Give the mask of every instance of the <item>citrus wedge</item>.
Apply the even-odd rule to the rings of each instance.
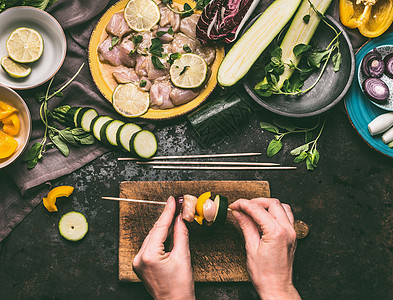
[[[191,53],[184,54],[178,59],[174,61],[170,68],[170,75],[172,83],[179,88],[183,88],[187,89],[196,88],[202,85],[206,79],[208,71],[207,64],[201,56]]]
[[[160,13],[159,9],[157,5],[154,1],[150,0],[130,0],[127,4],[124,10],[124,16],[127,23],[132,30],[139,32],[149,30],[160,21]]]
[[[119,84],[114,91],[112,97],[112,103],[115,110],[120,114],[125,117],[137,117],[143,114],[148,110],[150,103],[150,97],[148,92],[144,92],[138,89],[135,85],[131,83],[125,84]]]
[[[7,50],[10,58],[16,62],[23,63],[30,63],[35,61],[39,59],[43,53],[44,45],[43,39],[41,35],[35,30],[30,28],[22,27],[13,31],[7,40],[6,45]]]
[[[14,78],[22,78],[27,76],[31,73],[31,69],[29,66],[15,62],[10,57],[6,56],[1,59],[1,66],[7,74]]]

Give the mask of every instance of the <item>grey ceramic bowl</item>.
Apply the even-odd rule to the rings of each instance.
[[[18,111],[17,115],[20,121],[20,130],[18,134],[14,137],[18,142],[18,146],[15,152],[9,157],[4,159],[0,159],[0,169],[1,169],[9,165],[17,159],[25,150],[30,139],[31,133],[32,124],[30,112],[26,104],[22,98],[14,91],[6,86],[0,85],[0,100],[16,108]]]
[[[268,98],[263,98],[256,94],[253,88],[258,81],[252,68],[243,80],[243,84],[248,94],[259,104],[265,108],[277,114],[289,117],[308,117],[318,115],[330,109],[340,101],[347,92],[353,81],[355,69],[355,59],[352,46],[348,36],[343,29],[340,24],[331,17],[327,16],[331,24],[339,31],[343,31],[340,37],[340,49],[342,56],[342,64],[339,72],[334,72],[332,63],[330,62],[317,85],[310,91],[299,96],[295,96],[273,95]],[[319,48],[326,47],[334,37],[333,31],[325,24],[321,22],[313,38],[312,42]],[[317,71],[306,81],[304,87],[308,87],[315,81],[319,74]],[[256,19],[250,22],[251,25]]]
[[[15,79],[11,77],[0,67],[0,84],[8,86],[14,89],[29,89],[43,84],[55,75],[62,65],[64,61],[66,53],[66,39],[62,28],[55,18],[46,12],[36,8],[25,6],[20,6],[7,9],[0,14],[0,59],[8,54],[6,47],[6,41],[10,34],[16,29],[20,27],[25,27],[32,28],[39,32],[43,38],[44,42],[44,51],[40,59],[30,65],[32,69],[31,74],[24,78]]]

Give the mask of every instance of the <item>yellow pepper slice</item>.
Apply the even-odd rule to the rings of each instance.
[[[340,12],[340,19],[343,25],[353,29],[357,27],[359,31],[363,36],[373,38],[381,35],[389,28],[393,21],[393,0],[340,0],[339,6]]]
[[[4,102],[0,101],[0,120],[1,120],[9,116],[15,112],[17,112],[17,109],[11,106]]]
[[[58,210],[55,204],[58,197],[67,197],[73,193],[74,187],[70,186],[59,186],[57,187],[52,189],[48,194],[46,198],[43,198],[43,204],[45,207],[49,212],[53,212],[58,211]]]
[[[13,137],[7,134],[0,130],[0,159],[3,159],[8,157],[12,155],[15,151],[17,149],[18,143]]]
[[[200,224],[201,226],[203,223],[204,216],[203,213],[203,206],[206,201],[211,197],[211,192],[206,192],[204,193],[198,197],[196,208],[196,214],[194,218],[196,222]]]
[[[3,131],[8,134],[12,136],[14,136],[18,134],[20,129],[20,121],[16,113],[14,113],[9,116],[1,120],[4,125],[3,126]]]

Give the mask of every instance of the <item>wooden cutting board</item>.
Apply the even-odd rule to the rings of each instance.
[[[195,282],[231,282],[250,281],[246,269],[246,261],[244,241],[241,231],[232,215],[228,212],[228,218],[225,225],[217,228],[201,227],[195,222],[188,225],[190,236],[190,248]],[[264,181],[132,181],[120,183],[120,197],[124,198],[141,199],[165,202],[170,195],[191,194],[197,196],[207,191],[211,191],[213,195],[220,194],[228,197],[230,203],[240,198],[270,197],[269,183]],[[139,250],[143,241],[163,210],[163,206],[160,205],[120,202],[119,223],[119,280],[124,281],[138,282],[138,278],[132,269],[132,261]]]

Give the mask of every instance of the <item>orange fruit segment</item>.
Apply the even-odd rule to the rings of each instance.
[[[12,113],[17,112],[17,109],[11,106],[4,102],[0,101],[0,120],[1,120],[11,115]]]
[[[10,156],[14,153],[18,146],[18,142],[11,136],[7,134],[2,131],[0,131],[0,159],[6,158]]]
[[[58,211],[58,210],[55,204],[58,197],[67,197],[73,193],[74,187],[70,186],[59,186],[57,187],[52,189],[48,194],[46,198],[43,198],[43,204],[45,207],[49,212],[53,212]]]
[[[16,113],[14,113],[9,116],[3,119],[2,118],[3,127],[3,131],[8,134],[12,136],[14,136],[18,134],[20,129],[20,121]]]

